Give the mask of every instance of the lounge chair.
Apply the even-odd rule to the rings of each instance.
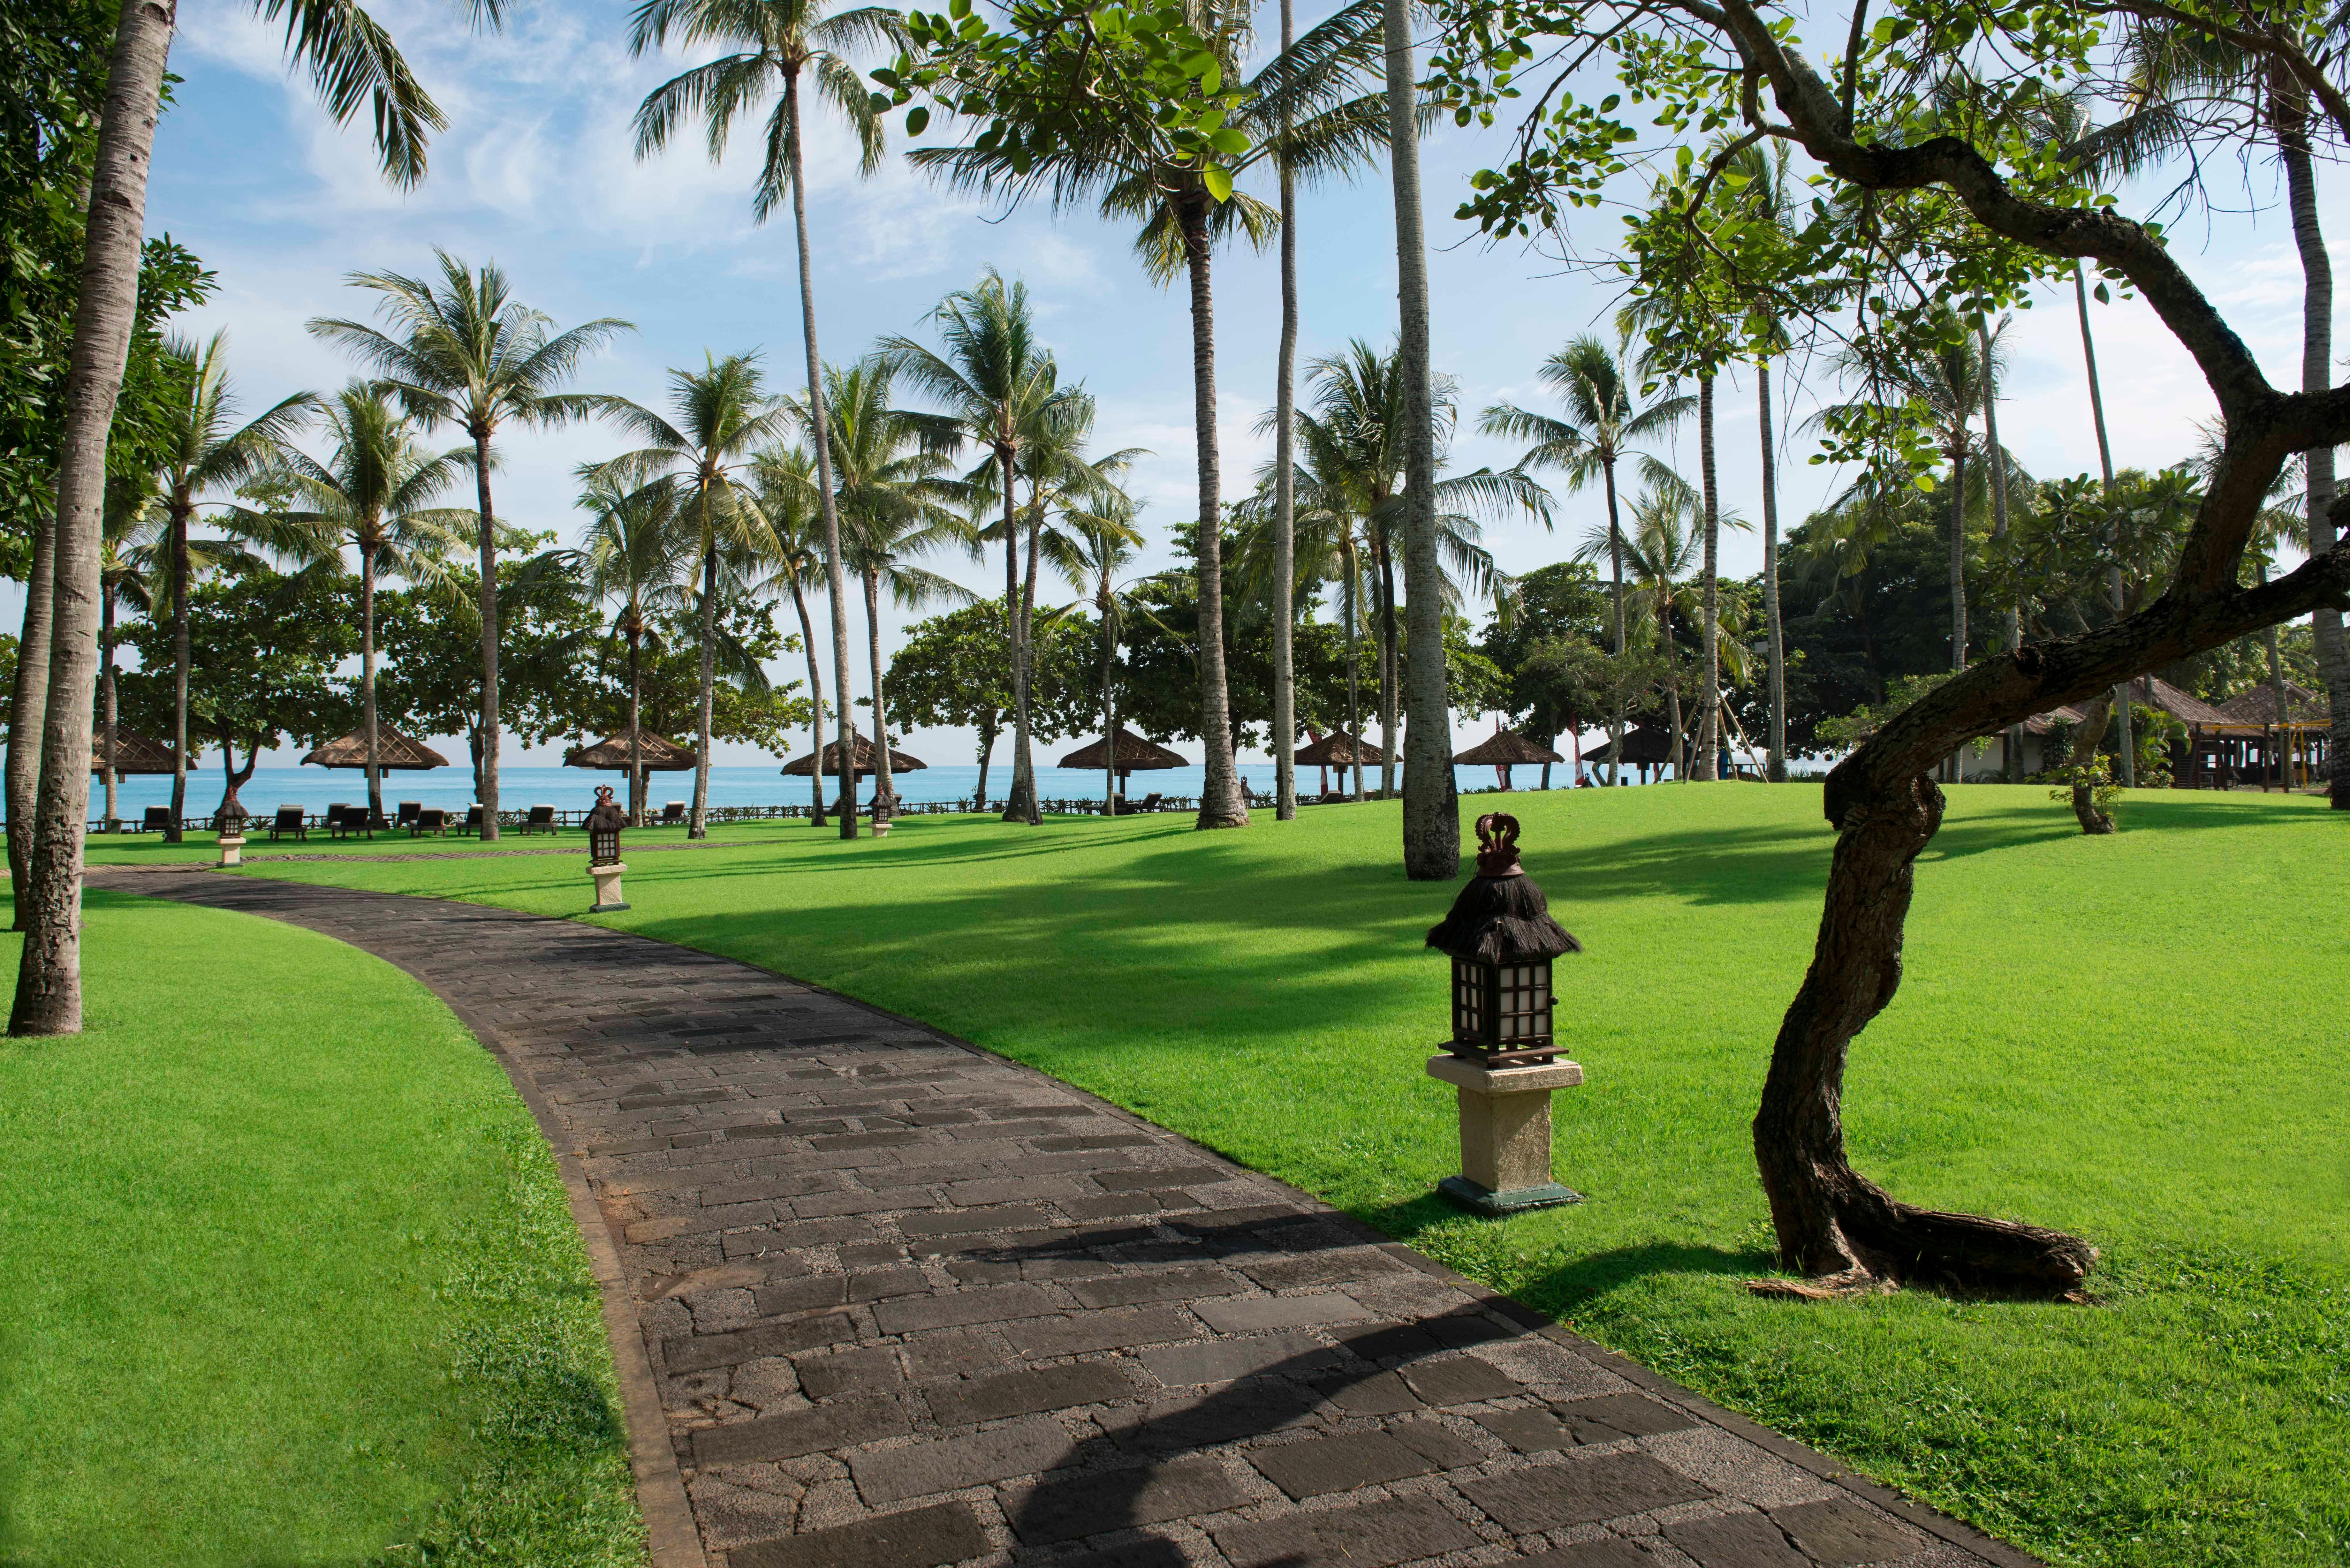
[[[276,809],[268,836],[272,842],[286,835],[307,842],[307,813],[302,805],[281,804]]]
[[[336,803],[328,806],[325,824],[328,830],[330,838],[338,838],[350,834],[366,833],[372,837],[372,828],[366,807],[345,803]]]
[[[422,809],[421,802],[401,802],[398,804],[396,825],[404,827],[413,827]]]
[[[424,808],[420,805],[412,817],[407,818],[411,836],[414,837],[427,833],[445,836],[448,827],[448,812],[442,808]]]
[[[557,832],[555,817],[556,808],[550,805],[537,805],[530,807],[520,830],[524,835],[543,832],[550,834]]]
[[[672,826],[684,823],[686,819],[687,803],[677,801],[667,802],[660,821],[660,826]]]
[[[461,829],[478,836],[482,834],[484,823],[484,807],[478,802],[470,805]]]
[[[168,831],[171,821],[169,806],[152,805],[144,808],[140,831],[154,832]]]

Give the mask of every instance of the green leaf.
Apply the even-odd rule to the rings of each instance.
[[[1936,488],[1936,481],[1931,473],[1920,472],[1913,477],[1912,483],[1920,493],[1932,493]]]
[[[925,107],[918,106],[909,110],[906,122],[906,134],[910,137],[920,136],[930,121],[930,110]]]
[[[1218,165],[1208,165],[1201,170],[1202,182],[1211,198],[1220,202],[1229,200],[1232,192],[1233,183],[1231,171]]]
[[[1248,136],[1239,130],[1228,128],[1214,132],[1210,139],[1210,144],[1219,152],[1227,156],[1237,157],[1248,152],[1251,145]]]
[[[2094,290],[2094,296],[2101,303],[2110,304],[2111,296],[2107,285],[2101,281]]]

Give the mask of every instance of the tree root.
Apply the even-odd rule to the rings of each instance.
[[[1801,1280],[1749,1281],[1749,1293],[1771,1298],[1823,1301],[1889,1292],[1912,1283],[2017,1299],[2085,1301],[2085,1282],[2100,1253],[2092,1243],[2060,1231],[1981,1216],[1924,1209],[1894,1200],[1863,1179],[1849,1175],[1854,1199],[1836,1203],[1836,1239],[1843,1244],[1830,1254],[1847,1265]]]

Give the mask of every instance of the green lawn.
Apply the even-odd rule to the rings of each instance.
[[[643,1562],[642,1539],[598,1297],[552,1157],[496,1062],[421,988],[387,964],[322,937],[248,917],[93,891],[87,909],[88,1032],[71,1039],[0,1043],[0,1563],[14,1567],[494,1563],[609,1568]]]
[[[1069,819],[1026,830],[977,819],[909,819],[886,845],[790,830],[738,851],[639,857],[613,925],[749,960],[920,1017],[1037,1065],[1314,1191],[1720,1399],[2062,1563],[2339,1563],[2350,1558],[2350,1120],[2341,1020],[2350,1013],[2350,823],[2309,800],[2181,794],[2126,797],[2119,836],[2087,840],[2043,789],[1966,786],[1920,867],[1905,989],[1855,1049],[1846,1111],[1858,1163],[1905,1199],[2028,1218],[2085,1232],[2105,1250],[2093,1307],[1965,1302],[1921,1292],[1825,1306],[1759,1302],[1740,1286],[1771,1262],[1746,1127],[1777,1021],[1806,963],[1831,840],[1814,786],[1718,785],[1516,795],[1530,868],[1588,951],[1561,963],[1562,1028],[1589,1082],[1558,1099],[1558,1174],[1590,1202],[1497,1223],[1459,1218],[1428,1195],[1454,1160],[1450,1096],[1420,1066],[1445,1027],[1443,962],[1419,944],[1452,891],[1401,878],[1394,805],[1310,808],[1299,822],[1201,836],[1182,818]],[[528,859],[276,867],[266,874],[451,896],[570,915],[590,901],[579,863]]]

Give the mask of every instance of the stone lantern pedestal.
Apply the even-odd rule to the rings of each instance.
[[[217,841],[219,855],[218,866],[225,867],[240,867],[242,852],[245,840],[241,835],[232,834],[220,836]]]
[[[1578,1064],[1563,1059],[1528,1065],[1488,1067],[1450,1054],[1431,1057],[1425,1065],[1429,1075],[1456,1086],[1462,1173],[1441,1179],[1438,1189],[1451,1200],[1481,1214],[1500,1215],[1580,1201],[1582,1195],[1555,1181],[1552,1172],[1552,1092],[1581,1084],[1584,1075]]]
[[[588,873],[594,881],[596,900],[588,912],[594,913],[624,910],[630,907],[623,899],[621,878],[626,867],[624,863],[616,861],[608,864],[590,865]]]

